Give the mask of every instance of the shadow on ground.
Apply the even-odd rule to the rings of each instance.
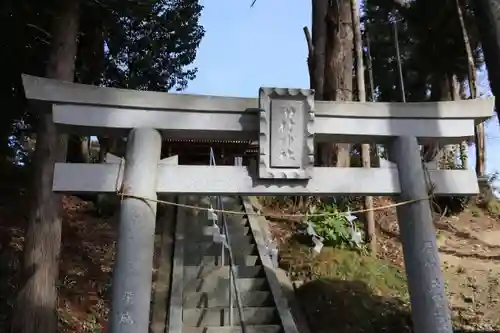
[[[340,333],[373,333],[377,332],[398,333],[412,332],[411,327],[411,319],[409,311],[402,302],[395,299],[389,299],[374,295],[366,283],[358,281],[346,281],[334,279],[320,279],[306,283],[297,290],[297,297],[304,310],[312,332],[317,333],[335,332]]]
[[[411,316],[409,307],[398,299],[378,296],[373,293],[366,283],[359,281],[348,281],[333,279],[319,279],[308,282],[296,290],[297,299],[305,314],[312,333],[413,333]],[[469,330],[455,329],[454,333],[500,333],[499,331]]]

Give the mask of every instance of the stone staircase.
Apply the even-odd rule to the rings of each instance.
[[[209,220],[207,212],[182,208],[178,210],[172,281],[172,290],[168,333],[201,333],[231,332],[254,333],[298,333],[283,296],[275,281],[270,283],[270,259],[262,253],[264,249],[257,239],[249,220],[245,216],[231,215],[226,216],[229,244],[234,262],[233,270],[235,275],[238,294],[233,290],[232,295],[233,301],[230,301],[231,269],[229,264],[230,255],[227,250],[222,251],[222,244],[214,243],[210,232],[213,222]],[[245,209],[239,198],[223,198],[225,209],[241,211]],[[208,207],[208,198],[188,197],[186,204]],[[240,301],[244,327],[242,327],[236,295]],[[231,315],[233,320],[233,326],[229,325]],[[281,304],[281,308],[277,307],[277,303]]]

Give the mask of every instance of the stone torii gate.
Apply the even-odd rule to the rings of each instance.
[[[491,117],[493,111],[494,99],[469,100],[448,102],[396,103],[324,102],[314,101],[314,91],[305,89],[260,88],[259,99],[161,93],[106,88],[70,83],[24,75],[23,84],[27,98],[36,103],[48,104],[53,115],[53,121],[62,131],[79,134],[128,136],[125,163],[89,164],[56,163],[54,169],[53,191],[69,193],[115,193],[117,181],[127,196],[122,200],[116,262],[114,270],[111,319],[111,333],[147,332],[148,328],[156,203],[138,198],[156,199],[157,194],[254,195],[393,195],[400,202],[410,202],[397,208],[412,308],[414,328],[417,333],[452,333],[448,304],[445,294],[428,196],[428,179],[432,183],[433,193],[439,195],[473,195],[479,192],[478,181],[473,170],[428,170],[422,164],[418,145],[430,141],[446,144],[458,143],[474,135],[474,125]],[[160,161],[162,136],[168,138],[247,140],[258,140],[260,153],[258,167],[229,166],[181,166]],[[344,168],[314,167],[314,146],[316,142],[378,143],[387,145],[393,164],[379,168]]]

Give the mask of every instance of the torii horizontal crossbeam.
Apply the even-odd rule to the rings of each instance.
[[[23,82],[27,98],[33,101],[51,104],[55,123],[60,126],[64,126],[66,132],[90,135],[106,134],[111,135],[125,135],[132,128],[149,127],[158,129],[165,137],[197,139],[258,139],[259,129],[259,100],[255,98],[242,98],[150,92],[90,86],[24,75]],[[474,135],[474,124],[491,117],[494,103],[494,98],[457,101],[410,103],[352,102],[315,102],[314,110],[315,118],[314,125],[315,141],[346,142],[372,142],[385,143],[389,138],[405,135],[416,136],[420,142],[437,141],[444,143],[456,143]]]
[[[260,179],[251,173],[247,167],[219,166],[165,165],[159,164],[158,169],[157,192],[163,194],[231,195],[388,195],[397,195],[401,193],[398,170],[394,168],[314,168],[311,180]],[[55,192],[76,193],[111,193],[116,192],[121,183],[120,164],[73,164],[57,163],[55,167],[53,188]],[[469,195],[478,193],[478,183],[475,173],[471,170],[429,170],[429,178],[434,190],[434,194],[443,195]]]

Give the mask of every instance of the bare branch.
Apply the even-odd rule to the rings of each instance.
[[[41,32],[46,36],[50,38],[52,37],[50,33],[45,30],[41,28],[36,25],[29,23],[27,23],[26,26],[32,28],[33,28]]]
[[[304,26],[303,30],[304,32],[308,47],[309,57],[313,57],[314,49],[314,47],[312,41],[311,35],[309,31],[307,26]],[[253,0],[255,1],[257,0]]]

